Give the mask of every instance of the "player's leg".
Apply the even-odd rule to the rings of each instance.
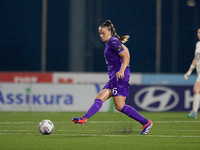
[[[115,107],[116,109],[121,112],[125,114],[135,120],[139,122],[143,125],[143,131],[139,134],[146,134],[148,133],[150,129],[153,124],[153,122],[145,118],[140,114],[132,107],[128,105],[125,104],[126,97],[122,96],[115,96],[114,98],[113,96]]]
[[[199,106],[199,102],[200,98],[199,100],[200,96],[199,92],[200,90],[200,79],[195,83],[194,89],[193,87],[194,96],[193,109],[193,110],[196,114],[198,111]],[[199,78],[200,78],[200,77],[197,77]]]
[[[75,118],[71,118],[74,123],[77,124],[82,124],[82,125],[86,123],[87,122],[87,118],[88,119],[93,116],[93,115],[99,111],[102,106],[103,102],[110,98],[112,95],[111,90],[109,89],[102,89],[98,94],[95,99],[93,104],[92,105],[86,113],[86,114],[81,117]]]
[[[197,118],[197,113],[199,108],[200,94],[199,95],[200,87],[200,77],[199,75],[193,89],[194,96],[193,105],[191,113],[186,116],[192,118]]]
[[[113,97],[115,106],[116,109],[121,112],[125,114],[130,117],[139,122],[143,125],[145,125],[148,121],[148,120],[138,113],[134,108],[130,106],[125,104],[126,97],[120,96],[115,96],[117,97]]]
[[[90,108],[84,116],[83,114],[83,117],[88,119],[96,113],[97,113],[102,106],[103,102],[104,102],[112,96],[111,90],[109,89],[102,89],[98,94],[95,99],[94,103],[93,104]]]

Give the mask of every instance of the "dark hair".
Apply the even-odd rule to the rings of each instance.
[[[114,26],[110,20],[107,20],[107,21],[103,23],[100,27],[102,28],[107,27],[107,30],[111,31],[112,36],[115,36],[116,37],[123,43],[127,42],[129,37],[131,37],[129,35],[121,36],[123,37],[118,36],[116,32],[115,33],[115,29]]]

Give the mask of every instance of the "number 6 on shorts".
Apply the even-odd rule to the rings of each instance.
[[[113,96],[117,96],[118,94],[117,86],[116,88],[115,86],[112,90],[112,92]]]

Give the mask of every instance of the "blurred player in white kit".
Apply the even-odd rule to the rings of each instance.
[[[198,76],[194,86],[193,89],[194,98],[193,103],[193,107],[191,112],[186,116],[192,118],[197,118],[198,108],[199,108],[200,94],[200,42],[199,40],[196,44],[195,55],[191,65],[188,71],[184,76],[185,79],[187,80],[191,74],[194,68],[196,67],[197,75]],[[200,41],[200,27],[197,32],[197,36]]]

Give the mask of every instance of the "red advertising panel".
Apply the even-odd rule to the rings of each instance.
[[[48,73],[32,72],[0,72],[0,82],[4,82],[19,83],[52,83],[52,73]]]

